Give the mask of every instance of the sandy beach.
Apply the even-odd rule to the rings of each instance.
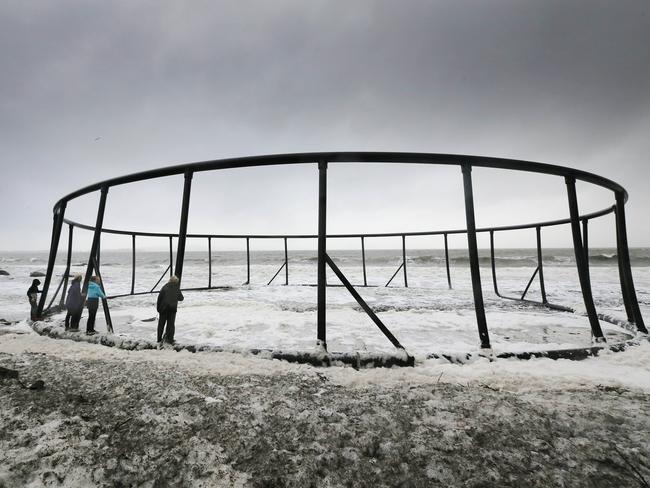
[[[650,398],[650,343],[580,362],[541,360],[476,361],[464,366],[429,360],[411,368],[357,370],[342,367],[318,368],[236,354],[162,351],[128,351],[96,345],[42,337],[18,325],[3,335],[0,344],[0,366],[18,371],[24,386],[43,380],[44,388],[31,391],[12,378],[0,381],[0,486],[478,486],[647,486],[650,469],[645,453],[650,442],[650,422],[645,411]]]

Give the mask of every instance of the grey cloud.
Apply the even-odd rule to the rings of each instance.
[[[618,179],[633,192],[630,220],[640,228],[649,200],[640,194],[648,175],[644,158],[650,148],[645,135],[650,129],[650,5],[644,1],[579,1],[333,2],[92,2],[67,0],[60,2],[4,2],[0,7],[0,61],[5,68],[0,79],[0,144],[3,148],[2,170],[12,182],[12,189],[1,195],[2,220],[17,230],[4,249],[29,240],[36,247],[47,247],[48,237],[18,224],[24,218],[47,230],[51,204],[64,193],[97,180],[170,163],[257,153],[353,149],[476,153],[573,165]],[[236,186],[246,184],[260,191],[282,179],[234,176],[232,186],[221,188],[221,202],[239,202]],[[15,213],[8,202],[23,199],[31,190],[42,204]],[[435,181],[445,189],[458,188],[458,175],[445,174]],[[405,170],[402,185],[416,187],[422,174]],[[313,184],[307,172],[292,180],[294,188]],[[392,172],[376,168],[377,181],[389,184]],[[648,242],[648,231],[633,231],[632,243]],[[499,175],[485,174],[486,184],[499,188]],[[244,203],[238,215],[254,215],[255,206]],[[551,184],[547,191],[563,203],[564,195]],[[514,199],[527,194],[510,187]],[[354,192],[354,181],[341,187]],[[364,175],[360,167],[351,177]]]

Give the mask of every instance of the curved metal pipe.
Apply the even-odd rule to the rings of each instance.
[[[476,167],[494,168],[546,174],[573,178],[594,184],[616,192],[624,192],[626,202],[628,196],[626,190],[616,182],[592,173],[562,166],[522,160],[453,154],[389,152],[319,152],[315,153],[297,153],[222,159],[182,164],[130,174],[102,181],[82,188],[65,196],[57,202],[56,207],[75,198],[100,189],[105,186],[109,187],[156,178],[184,174],[189,171],[194,172],[250,167],[314,163],[325,161],[332,163],[372,163],[454,165],[459,166],[466,164]]]

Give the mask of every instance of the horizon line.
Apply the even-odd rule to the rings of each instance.
[[[39,250],[0,250],[0,253],[50,253],[46,248]],[[495,251],[502,250],[536,250],[536,246],[521,247],[502,246],[495,247]],[[136,248],[136,252],[168,252],[168,248]],[[102,248],[102,252],[132,252],[132,248]],[[401,251],[402,247],[396,247],[392,248],[366,248],[366,252],[371,251]],[[221,252],[246,252],[246,249],[213,249],[212,253]],[[284,249],[251,249],[250,252],[279,252],[283,253]],[[548,250],[572,250],[572,247],[543,247],[541,251]],[[335,249],[329,249],[329,251],[354,251],[361,252],[361,248],[339,248]],[[406,250],[438,250],[443,251],[444,247],[439,248],[427,247],[422,248],[412,247]],[[616,246],[594,246],[589,248],[590,250],[597,249],[609,249],[616,250]],[[289,249],[293,252],[317,252],[316,248],[312,249]],[[202,252],[207,254],[207,249],[186,249],[186,252]],[[650,246],[629,246],[628,249],[650,249]],[[448,247],[449,251],[464,250],[469,250],[464,247]],[[483,250],[489,250],[490,246],[477,248]],[[64,249],[60,249],[57,254],[68,252]],[[73,250],[72,253],[87,252],[87,250],[83,251],[77,251]],[[177,249],[174,248],[174,254]]]

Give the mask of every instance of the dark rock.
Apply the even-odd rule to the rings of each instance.
[[[30,273],[30,277],[45,277],[46,275],[46,274],[40,271],[34,271]]]
[[[0,367],[0,378],[18,378],[19,374],[18,371],[9,369],[2,367]]]
[[[0,276],[8,276],[10,275],[7,271],[0,269]]]
[[[37,380],[29,386],[28,389],[33,390],[40,390],[44,389],[44,381],[42,380]]]

